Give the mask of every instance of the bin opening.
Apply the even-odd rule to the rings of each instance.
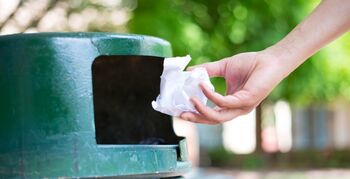
[[[163,70],[163,62],[164,58],[147,56],[99,56],[94,61],[92,65],[92,71],[93,93],[96,140],[97,144],[149,144],[153,145],[168,144],[177,144],[180,138],[176,136],[173,130],[172,121],[170,116],[159,113],[152,108],[151,103],[159,94],[160,76]]]

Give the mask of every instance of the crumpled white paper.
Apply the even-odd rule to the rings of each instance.
[[[199,85],[200,82],[203,82],[213,90],[214,88],[210,81],[208,74],[205,68],[196,68],[190,71],[183,71],[192,58],[188,55],[184,57],[165,58],[164,63],[164,67],[163,72],[161,76],[160,93],[156,100],[157,101],[152,101],[152,107],[156,110],[163,113],[173,116],[179,116],[183,112],[197,112],[190,100],[191,97],[197,97],[203,104],[207,104],[207,97],[203,93]]]

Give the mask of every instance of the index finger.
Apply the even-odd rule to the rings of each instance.
[[[224,96],[212,90],[206,85],[204,83],[200,83],[200,86],[205,96],[211,101],[215,104],[220,107],[227,108],[235,108],[240,107],[239,102],[238,104],[237,99],[230,95],[226,96]]]

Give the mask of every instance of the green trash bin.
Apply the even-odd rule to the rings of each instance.
[[[162,72],[163,59],[172,55],[172,51],[169,43],[161,39],[147,36],[104,33],[38,33],[36,34],[20,34],[0,36],[0,178],[41,178],[112,177],[127,177],[156,178],[180,176],[190,169],[184,138],[179,137],[174,134],[171,117],[154,111],[151,106],[151,102],[159,93],[160,76]]]

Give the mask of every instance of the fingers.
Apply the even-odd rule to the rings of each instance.
[[[231,120],[236,117],[242,114],[243,112],[243,110],[239,109],[221,109],[219,108],[213,109],[200,102],[197,98],[193,97],[195,98],[191,98],[191,101],[196,109],[199,113],[201,115],[196,117],[201,117],[202,121],[204,118],[204,120],[211,121],[217,123],[221,123],[226,121]]]
[[[240,115],[244,114],[244,111],[239,109],[224,109],[216,108],[212,109],[207,107],[203,104],[198,101],[199,100],[194,99],[193,102],[196,109],[199,113],[187,112],[182,113],[180,116],[181,119],[197,123],[208,124],[210,125],[219,124],[233,119]],[[204,112],[203,109],[207,109]],[[210,113],[214,113],[214,115],[212,114]]]
[[[225,69],[226,63],[227,62],[223,60],[219,60],[219,61],[208,63],[203,64],[190,67],[189,67],[186,69],[190,71],[193,70],[195,68],[201,67],[206,69],[208,73],[209,77],[217,77],[224,76]]]
[[[224,96],[212,90],[206,85],[204,83],[200,83],[200,86],[205,96],[211,101],[219,107],[222,108],[254,108],[258,103],[260,98],[258,95],[254,95],[250,92],[245,90],[241,90],[231,95]]]
[[[211,101],[215,104],[220,107],[227,108],[231,108],[240,106],[239,105],[236,99],[230,95],[226,96],[222,96],[222,95],[212,90],[206,85],[204,83],[200,83],[200,86],[205,96]]]
[[[206,86],[201,83],[201,88],[203,89],[203,93],[218,106],[214,108],[211,108],[200,102],[198,99],[194,97],[190,99],[198,113],[185,113],[180,116],[181,118],[192,122],[199,123],[210,124],[210,125],[222,123],[233,119],[241,115],[249,113],[255,106],[256,100],[254,99],[254,95],[250,95],[249,92],[242,90],[238,92],[233,95],[225,96],[220,95],[220,94],[213,91]]]
[[[248,112],[242,109],[223,109],[221,110],[220,111],[220,115],[222,119],[221,119],[223,122],[231,120],[241,115],[248,113]]]
[[[193,104],[195,108],[201,115],[205,116],[206,119],[213,121],[219,121],[220,117],[218,112],[211,108],[200,102],[197,98],[194,97],[190,99]]]
[[[191,112],[185,112],[180,115],[180,117],[181,119],[196,123],[208,124],[211,125],[218,124],[218,122],[210,121],[211,120],[206,120],[205,117],[199,114]]]

